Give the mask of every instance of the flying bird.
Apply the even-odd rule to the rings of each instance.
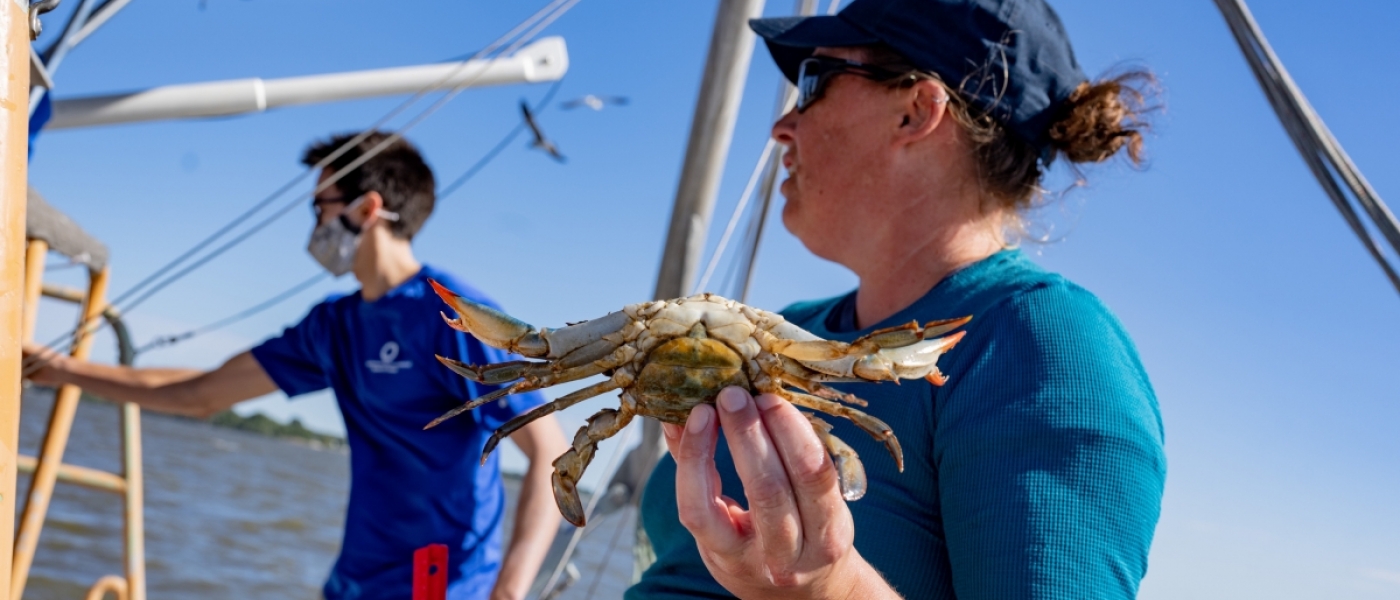
[[[628,98],[620,96],[598,96],[589,94],[579,98],[562,103],[561,107],[565,109],[571,109],[585,106],[599,112],[606,104],[610,104],[622,106],[628,104]]]
[[[531,145],[532,148],[540,148],[559,162],[563,163],[567,160],[559,151],[556,145],[551,141],[545,138],[541,130],[536,121],[533,113],[526,102],[522,101],[520,105],[525,124],[529,127],[533,135],[534,139]]]

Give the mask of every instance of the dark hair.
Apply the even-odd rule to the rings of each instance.
[[[348,173],[334,184],[348,201],[370,191],[378,192],[383,199],[384,209],[398,214],[399,220],[387,222],[391,232],[400,239],[411,240],[431,214],[435,203],[435,182],[433,173],[416,148],[406,140],[399,137],[363,164]],[[350,164],[390,137],[388,133],[374,131],[353,147],[330,162],[325,168],[335,172]],[[315,166],[359,134],[345,133],[311,144],[304,153],[301,162],[307,166]]]
[[[1049,130],[1050,150],[1044,161],[1038,148],[1013,134],[986,110],[972,106],[963,95],[933,74],[923,74],[949,88],[949,113],[963,128],[969,141],[982,188],[999,207],[1011,209],[1017,213],[1035,206],[1044,194],[1040,184],[1045,168],[1057,158],[1062,157],[1075,164],[1104,162],[1126,148],[1128,160],[1138,167],[1143,163],[1143,132],[1149,128],[1143,114],[1156,109],[1147,102],[1156,93],[1156,78],[1147,70],[1128,70],[1093,82],[1082,82],[1062,105]],[[907,59],[885,44],[862,46],[871,64],[895,70],[912,70]],[[1083,175],[1076,170],[1077,184],[1083,184]]]

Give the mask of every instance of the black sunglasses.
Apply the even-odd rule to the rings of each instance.
[[[854,74],[873,81],[889,83],[902,78],[908,78],[911,83],[918,78],[917,71],[906,70],[897,71],[853,61],[828,57],[812,57],[803,60],[799,65],[797,84],[798,94],[796,108],[799,113],[805,111],[813,103],[820,99],[831,79],[840,74]]]

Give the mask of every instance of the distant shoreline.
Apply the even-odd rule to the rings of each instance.
[[[317,432],[306,428],[299,419],[294,417],[289,423],[280,423],[261,413],[257,413],[247,416],[239,415],[230,409],[212,416],[207,422],[215,426],[253,433],[275,438],[306,442],[312,445],[335,449],[343,448],[347,445],[345,439],[341,437]]]

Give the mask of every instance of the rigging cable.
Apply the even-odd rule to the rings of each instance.
[[[699,293],[705,289],[719,261],[723,255],[734,230],[747,205],[761,174],[763,174],[777,143],[770,137],[759,157],[742,193],[721,236],[702,276],[696,285],[692,293]]]
[[[517,137],[527,128],[525,122],[519,122],[499,143],[455,180],[438,192],[437,199],[442,200],[453,193],[474,176],[485,166],[495,158]],[[532,110],[537,115],[546,108],[558,90],[563,80],[561,77],[554,84]]]
[[[257,314],[292,297],[324,279],[330,273],[322,271],[308,279],[250,308],[215,322],[177,334],[161,336],[134,351],[135,355],[176,344],[202,334],[214,331]],[[524,126],[519,125],[461,176],[451,184],[436,194],[438,201],[449,195],[474,175],[499,154],[501,150],[523,130]],[[538,114],[552,99],[562,82],[560,78],[537,104],[535,110]],[[82,263],[65,263],[55,268],[64,268]]]
[[[1400,275],[1385,249],[1363,222],[1347,193],[1348,190],[1395,255],[1400,255],[1400,223],[1357,168],[1307,100],[1273,51],[1243,0],[1215,0],[1251,69],[1284,127],[1303,159],[1351,229],[1385,273],[1393,285],[1400,291]]]
[[[484,67],[472,79],[451,90],[387,138],[323,181],[311,193],[298,195],[294,200],[230,241],[202,257],[192,264],[161,281],[119,310],[126,313],[161,290],[235,246],[288,212],[306,198],[322,191],[376,155],[467,88],[469,84],[487,71]],[[374,131],[426,95],[442,87],[472,61],[465,61],[456,69],[434,84],[417,93],[366,130],[347,142],[316,165],[304,171],[287,184],[222,228],[108,304],[114,306],[205,248],[265,207],[312,173],[349,151]],[[482,56],[497,49],[513,36],[520,36],[499,54],[508,55],[530,41],[542,30],[577,4],[581,0],[554,0],[549,4],[477,54]],[[53,346],[71,336],[66,348],[82,337],[93,334],[102,327],[102,322],[81,321],[72,331],[55,339],[49,346]],[[23,376],[27,376],[47,363],[49,359],[26,360]]]
[[[326,278],[331,274],[325,270],[311,277],[261,303],[218,321],[177,334],[161,336],[134,350],[133,354],[137,356],[148,351],[175,344],[196,336],[217,330],[252,316],[286,300],[292,297]]]

